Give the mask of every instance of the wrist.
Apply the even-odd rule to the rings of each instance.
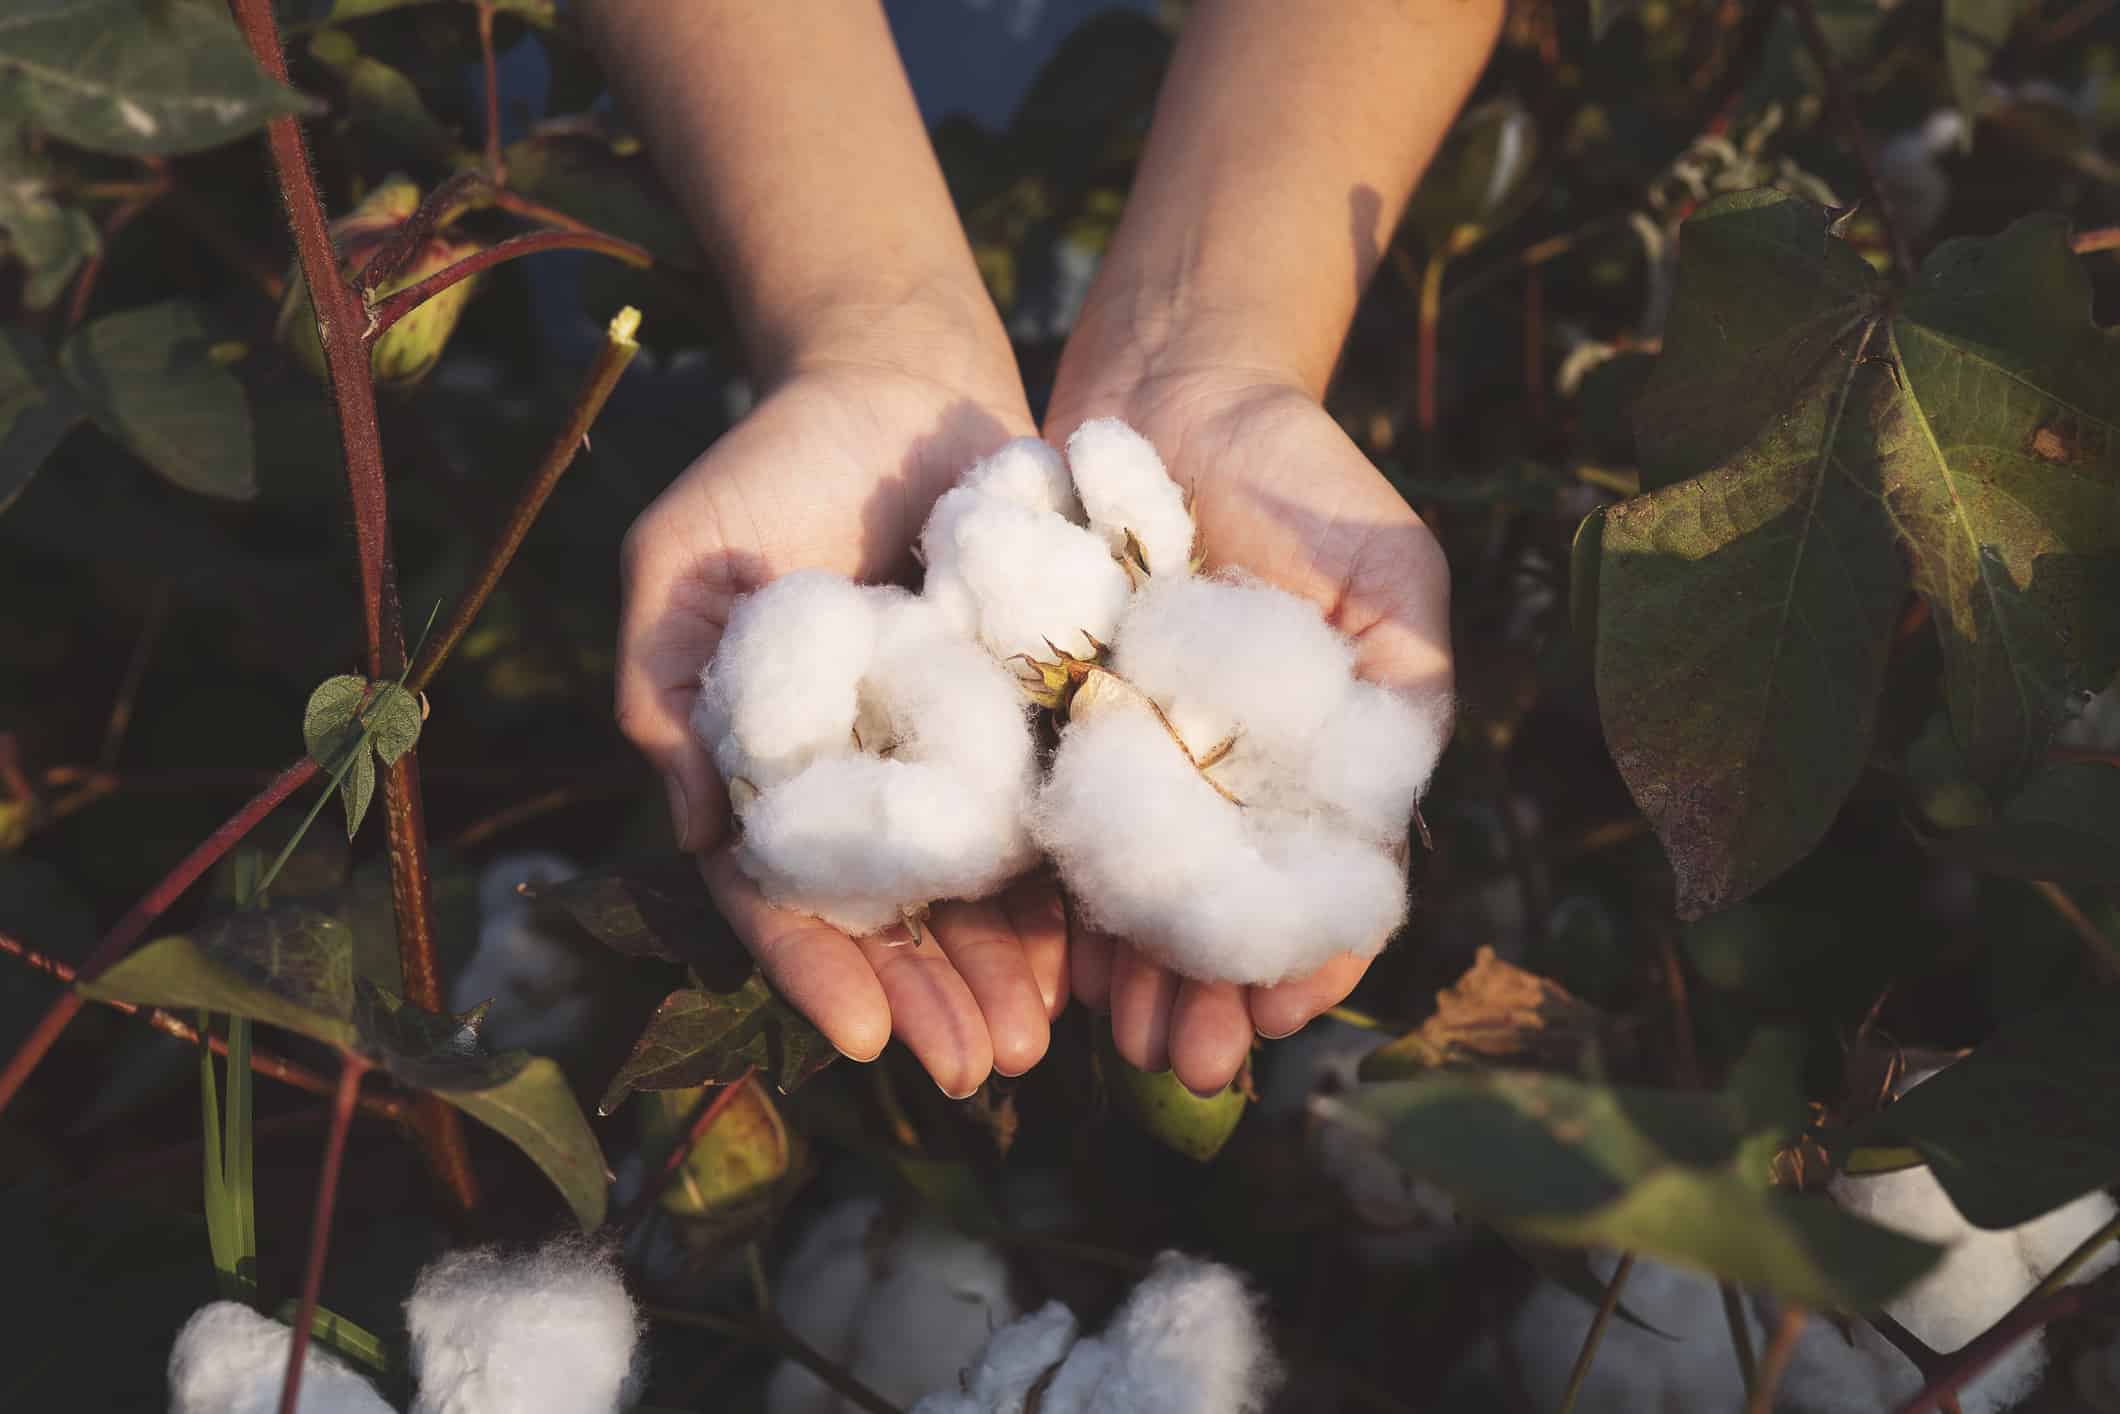
[[[856,278],[826,283],[744,314],[744,338],[754,376],[765,391],[805,372],[858,369],[914,377],[964,394],[986,407],[1019,410],[1025,400],[1005,330],[983,286],[949,275],[889,277],[871,273]]]

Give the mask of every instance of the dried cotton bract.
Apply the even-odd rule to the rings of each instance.
[[[1311,971],[1339,953],[1373,956],[1405,917],[1404,849],[1407,826],[1447,734],[1448,702],[1421,703],[1354,678],[1354,648],[1305,601],[1251,580],[1159,575],[1137,594],[1119,625],[1109,677],[1079,691],[1034,817],[1035,831],[1091,923],[1141,946],[1182,974],[1262,985]]]
[[[185,1323],[172,1348],[168,1369],[170,1414],[273,1414],[279,1407],[292,1333],[289,1327],[236,1302],[218,1301],[201,1308]],[[299,1398],[303,1414],[394,1414],[390,1406],[366,1380],[312,1340],[305,1355]]]
[[[802,571],[782,578],[737,603],[716,656],[704,671],[692,723],[726,780],[741,828],[737,862],[775,905],[816,916],[859,936],[882,931],[936,899],[985,897],[1027,866],[1033,856],[1023,820],[1036,762],[1025,702],[1010,672],[953,627],[936,607],[898,589],[857,585],[822,571]]]
[[[610,1253],[579,1240],[561,1240],[533,1253],[514,1257],[489,1248],[450,1254],[423,1270],[405,1307],[419,1392],[412,1414],[613,1414],[632,1401],[639,1319]]]

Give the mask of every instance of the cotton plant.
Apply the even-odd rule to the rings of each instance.
[[[633,1405],[640,1393],[639,1316],[610,1251],[581,1239],[568,1237],[526,1254],[479,1248],[449,1254],[423,1269],[405,1306],[417,1392],[410,1414],[614,1414]],[[175,1340],[168,1367],[171,1414],[270,1414],[278,1409],[292,1331],[239,1303],[222,1301],[203,1307],[190,1318]],[[394,1414],[393,1407],[362,1377],[312,1340],[305,1356],[299,1404],[305,1414]]]
[[[1341,952],[1371,957],[1404,920],[1406,831],[1449,730],[1448,698],[1416,699],[1357,679],[1354,648],[1310,603],[1241,574],[1201,575],[1189,504],[1149,441],[1115,418],[1078,428],[1062,455],[1035,439],[1017,439],[976,464],[936,503],[919,539],[926,580],[918,597],[810,570],[787,576],[739,602],[702,683],[692,722],[724,777],[741,827],[736,860],[771,901],[864,936],[913,920],[934,900],[985,897],[1046,854],[1087,920],[1192,977],[1265,984],[1310,971]],[[1058,745],[1042,764],[1024,700],[1052,712]]]

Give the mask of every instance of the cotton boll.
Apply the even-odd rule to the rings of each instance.
[[[1281,1377],[1256,1296],[1231,1268],[1165,1251],[1101,1335],[1076,1343],[1047,1390],[1040,1414],[1254,1414],[1265,1407]]]
[[[169,1414],[274,1414],[279,1406],[292,1336],[291,1328],[236,1302],[218,1301],[198,1309],[179,1331],[168,1364]],[[312,1339],[304,1357],[299,1406],[307,1414],[394,1414],[388,1402],[363,1378]]]
[[[572,861],[556,853],[531,851],[505,855],[493,860],[481,874],[478,889],[479,910],[482,918],[491,918],[504,913],[528,914],[535,905],[522,891],[526,887],[534,893],[539,886],[565,882],[576,877],[580,871]]]
[[[488,1248],[450,1254],[423,1270],[405,1307],[419,1392],[412,1414],[615,1414],[633,1394],[639,1318],[609,1252],[577,1240],[563,1240],[519,1257]]]
[[[1048,512],[1079,524],[1084,514],[1067,467],[1060,453],[1039,438],[1019,437],[974,464],[958,482],[961,488],[1014,502],[1029,509]]]
[[[1189,575],[1196,531],[1180,488],[1171,480],[1159,455],[1147,440],[1118,418],[1102,418],[1083,423],[1067,441],[1067,460],[1091,529],[1099,534],[1116,554],[1124,549],[1127,532],[1131,532],[1145,555],[1148,568],[1155,577]]]
[[[771,788],[818,759],[850,753],[852,731],[859,707],[859,687],[875,645],[879,593],[821,570],[788,574],[736,602],[714,656],[701,675],[701,691],[692,715],[693,732],[708,746],[725,780],[740,778],[759,789]]]
[[[812,1347],[842,1362],[853,1343],[856,1323],[871,1283],[870,1258],[871,1235],[882,1210],[876,1199],[856,1199],[834,1206],[807,1230],[783,1267],[773,1292],[780,1317],[797,1336]],[[775,1368],[765,1396],[768,1414],[837,1414],[839,1397],[802,1367],[789,1361]]]
[[[1053,644],[1082,657],[1113,636],[1131,588],[1126,573],[1099,537],[1054,513],[962,486],[942,496],[921,538],[927,573],[923,593],[947,611],[960,630],[978,638],[994,656],[1007,659],[1020,654],[1050,660]]]
[[[1418,704],[1404,695],[1370,683],[1356,682],[1317,735],[1310,762],[1309,785],[1314,795],[1346,813],[1378,839],[1402,839],[1409,820],[1448,738],[1451,714],[1448,699],[1440,696]]]
[[[517,1047],[538,1050],[569,1044],[582,1034],[592,1018],[596,999],[587,993],[593,972],[577,944],[538,923],[532,903],[519,892],[519,886],[561,882],[577,874],[571,862],[551,854],[521,854],[496,859],[482,875],[479,887],[481,917],[477,950],[451,985],[450,1006],[460,1013],[491,1002],[482,1035],[496,1050]]]

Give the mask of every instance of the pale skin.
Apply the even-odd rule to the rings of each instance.
[[[754,411],[675,480],[626,537],[616,708],[622,730],[666,776],[679,846],[698,853],[714,896],[776,986],[850,1058],[871,1059],[895,1035],[952,1097],[1035,1064],[1069,995],[1109,1013],[1120,1054],[1207,1093],[1234,1078],[1255,1036],[1282,1037],[1346,997],[1368,965],[1352,956],[1279,986],[1250,988],[1177,978],[1123,941],[1069,928],[1056,890],[1035,877],[991,901],[937,905],[919,945],[858,938],[768,905],[730,859],[727,795],[686,727],[691,698],[735,597],[786,571],[820,566],[870,580],[903,576],[925,511],[967,464],[1012,436],[1041,431],[1056,444],[1089,417],[1121,415],[1150,438],[1191,494],[1209,567],[1236,566],[1316,602],[1355,643],[1364,677],[1424,693],[1450,685],[1447,569],[1430,532],[1324,411],[1320,401],[1358,300],[1402,206],[1478,75],[1500,24],[1500,0],[1200,0],[1181,38],[1123,220],[1065,353],[1044,428],[1035,429],[1000,321],[980,282],[878,6],[869,0],[760,5],[754,0],[596,0],[582,11],[597,44],[730,290],[762,395]]]

